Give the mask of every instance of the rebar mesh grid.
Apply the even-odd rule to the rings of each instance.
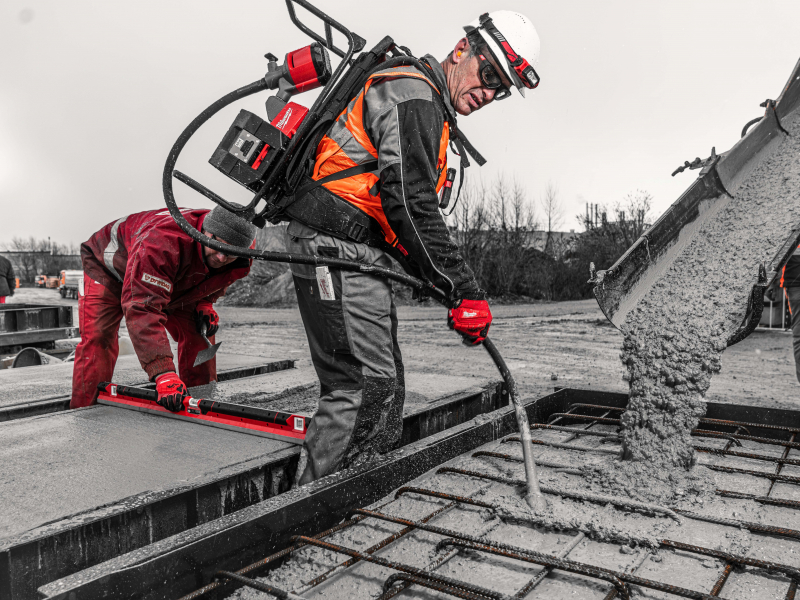
[[[356,565],[368,564],[378,568],[381,579],[381,600],[404,594],[410,587],[413,598],[426,593],[471,599],[503,599],[532,597],[542,582],[568,574],[595,582],[587,598],[630,599],[632,588],[663,594],[657,598],[679,597],[701,599],[721,598],[731,577],[736,573],[782,581],[786,589],[781,598],[794,599],[800,577],[800,570],[791,565],[669,539],[659,540],[658,549],[640,548],[634,561],[621,571],[569,557],[592,538],[579,531],[560,552],[541,552],[490,538],[502,521],[494,520],[469,533],[437,524],[447,514],[481,511],[498,514],[498,506],[479,498],[489,484],[525,488],[524,478],[499,475],[485,471],[446,466],[438,469],[436,476],[468,478],[485,485],[469,495],[458,495],[414,484],[400,489],[393,497],[372,510],[357,509],[347,521],[313,537],[297,536],[292,546],[234,573],[220,572],[218,581],[182,599],[197,598],[227,580],[265,591],[265,583],[244,576],[297,552],[302,548],[317,547],[345,558],[289,591],[270,586],[270,593],[279,598],[310,598],[321,584],[346,577]],[[800,460],[788,456],[800,445],[795,440],[799,429],[704,418],[703,424],[723,431],[699,430],[694,435],[720,440],[721,446],[700,446],[696,449],[724,461],[729,458],[773,463],[775,467],[771,473],[716,464],[705,465],[723,474],[752,476],[769,481],[769,489],[762,495],[718,488],[717,496],[784,508],[800,509],[800,501],[773,497],[776,483],[798,485],[800,478],[781,474],[785,466],[800,466]],[[534,439],[536,445],[558,450],[616,453],[619,440],[616,432],[592,430],[593,426],[618,427],[619,419],[608,418],[611,413],[620,414],[621,409],[595,405],[577,404],[554,416],[552,423],[532,425],[532,433],[545,432],[563,439]],[[618,509],[674,521],[705,523],[762,536],[779,537],[795,545],[800,539],[800,530],[728,516],[711,516],[687,510],[542,485],[542,491],[559,501],[565,499],[600,506],[613,505]],[[691,589],[636,574],[663,550],[702,560],[714,559],[724,565],[707,588]],[[514,562],[514,569],[536,568],[514,592],[499,590],[488,584],[480,585],[437,571],[455,558],[468,563],[488,559]],[[326,539],[358,525],[378,527],[379,522],[400,527],[363,550]],[[421,565],[379,555],[408,537],[423,533],[434,538],[427,541],[431,559]],[[418,498],[433,503],[436,508],[415,520],[387,512],[399,498]],[[500,460],[513,466],[522,462],[518,456],[491,450],[480,450],[470,454],[476,462]],[[580,473],[574,462],[539,459],[539,465],[557,472]],[[782,447],[781,456],[753,452],[742,443]],[[760,428],[787,435],[786,441],[751,435],[751,430]],[[591,447],[574,445],[587,435],[599,443]],[[501,443],[517,442],[518,436],[508,436]],[[565,426],[571,419],[582,426]],[[731,451],[733,445],[742,446],[742,451]],[[528,527],[540,526],[533,518]],[[800,553],[800,545],[790,551]],[[596,592],[599,585],[607,588]]]

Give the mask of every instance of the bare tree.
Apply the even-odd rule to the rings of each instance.
[[[21,281],[32,283],[37,274],[58,275],[62,269],[81,269],[81,263],[79,252],[79,248],[74,245],[63,245],[51,242],[50,239],[38,239],[31,237],[26,239],[14,237],[7,248],[9,260],[14,264]]]
[[[482,180],[478,178],[465,181],[460,193],[458,203],[454,208],[450,218],[453,235],[465,259],[477,273],[480,269],[484,255],[483,249],[486,244],[486,233],[489,218],[488,211],[488,192]]]
[[[541,198],[541,205],[543,212],[544,225],[546,229],[546,235],[545,244],[543,249],[545,253],[551,256],[555,256],[557,248],[553,233],[562,226],[564,209],[560,198],[556,184],[551,181],[546,184],[543,194]]]
[[[11,240],[10,248],[14,253],[10,258],[14,264],[21,281],[32,282],[38,270],[38,260],[39,243],[32,237],[26,239],[15,237]]]
[[[533,232],[537,225],[535,211],[521,182],[500,174],[487,185],[482,179],[474,179],[465,184],[460,200],[449,220],[452,233],[463,255],[483,287],[492,295],[521,294],[528,278],[525,271],[529,268],[531,243]]]
[[[539,228],[535,207],[528,199],[526,190],[518,180],[514,178],[511,183],[510,196],[510,206],[514,223],[514,230],[519,233],[520,231],[531,232]]]
[[[509,194],[508,185],[504,176],[501,174],[496,176],[491,185],[490,218],[492,222],[493,228],[497,232],[504,232],[508,230],[509,224],[509,213],[508,206]]]
[[[489,241],[492,251],[491,273],[487,273],[487,278],[491,280],[496,294],[504,295],[513,293],[521,287],[520,282],[526,280],[526,270],[528,266],[528,256],[525,251],[532,246],[533,232],[536,226],[535,211],[527,196],[525,189],[517,179],[508,180],[504,175],[499,175],[492,184],[493,192],[491,218],[489,230]]]
[[[618,230],[625,248],[630,247],[646,230],[649,226],[648,219],[652,204],[652,196],[647,191],[637,190],[626,195],[623,201],[617,203],[614,208]]]

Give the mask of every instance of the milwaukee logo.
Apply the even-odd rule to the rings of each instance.
[[[144,282],[163,289],[171,293],[172,288],[172,284],[169,282],[157,277],[151,275],[147,273],[143,273],[142,278]]]
[[[287,124],[292,113],[292,108],[287,108],[286,112],[279,122],[276,124],[276,128],[280,129],[282,130]]]

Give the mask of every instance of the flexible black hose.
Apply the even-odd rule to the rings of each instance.
[[[762,120],[764,116],[760,116],[746,123],[741,133],[741,138],[745,137],[749,128],[754,124]]]
[[[162,185],[167,206],[176,222],[181,226],[184,231],[198,241],[201,241],[189,232],[185,226],[188,226],[195,231],[183,218],[175,202],[172,187],[172,173],[181,152],[188,141],[201,126],[220,110],[230,104],[260,91],[267,89],[267,84],[264,79],[261,79],[227,94],[216,101],[195,117],[179,136],[171,149],[166,162],[162,176]],[[232,212],[241,213],[240,209],[219,198],[216,202]]]
[[[537,513],[547,507],[540,489],[536,465],[532,452],[531,430],[526,412],[519,397],[516,383],[505,362],[493,342],[488,337],[484,339],[483,344],[504,379],[514,409],[521,440],[523,453],[523,463],[526,476],[527,489],[526,500],[530,507]]]

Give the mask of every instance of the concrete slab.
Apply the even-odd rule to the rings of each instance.
[[[193,390],[198,395],[205,398],[296,413],[310,416],[315,412],[320,392],[319,383],[313,367],[302,366],[296,369],[233,381],[219,383],[213,388]],[[460,396],[480,393],[493,382],[488,378],[468,378],[430,373],[406,373],[406,400],[404,410],[404,416],[419,412],[436,403]]]
[[[46,532],[47,524],[57,522],[61,528],[65,519],[147,492],[153,495],[210,479],[218,480],[225,477],[227,471],[238,470],[242,463],[255,460],[265,461],[267,457],[291,448],[290,443],[209,427],[199,427],[193,424],[106,406],[97,406],[8,422],[0,425],[0,505],[0,551],[13,538],[22,535],[37,537]]]
[[[71,393],[73,364],[69,362],[55,365],[0,370],[0,409],[19,404],[69,397]],[[117,362],[113,378],[115,382],[127,385],[134,385],[146,383],[148,378],[135,355],[120,356]],[[252,367],[285,359],[281,357],[275,358],[253,357],[245,355],[220,353],[217,357],[217,365],[218,373],[236,368]]]
[[[34,598],[36,586],[216,519],[286,491],[294,477],[299,449],[296,445],[107,406],[98,406],[0,423],[0,507],[0,597]],[[478,386],[475,379],[422,374],[408,377],[414,399],[405,412],[402,444],[410,443],[495,409],[507,402],[496,380]],[[219,384],[220,393],[234,393],[240,388],[272,401],[270,407],[280,408],[294,396],[305,396],[306,406],[313,410],[318,396],[316,374],[308,366]]]

